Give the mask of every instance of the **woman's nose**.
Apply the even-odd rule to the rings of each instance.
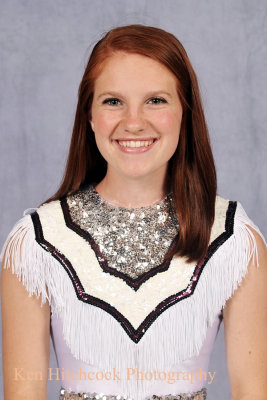
[[[126,132],[137,133],[144,130],[145,128],[145,120],[141,109],[135,109],[131,108],[126,111],[123,120],[123,127]]]

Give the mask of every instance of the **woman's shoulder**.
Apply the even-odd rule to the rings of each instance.
[[[228,225],[228,230],[235,234],[244,230],[243,234],[247,233],[252,234],[256,231],[262,238],[265,242],[265,240],[262,233],[256,223],[251,219],[242,203],[237,200],[230,200],[217,194],[215,205],[215,217],[214,224],[224,221],[226,230]]]
[[[48,270],[52,265],[53,260],[40,247],[36,240],[38,232],[38,227],[35,220],[39,218],[39,213],[45,213],[50,220],[54,220],[54,208],[58,201],[53,201],[37,207],[28,208],[23,211],[21,217],[16,221],[6,237],[5,241],[1,249],[0,256],[0,260],[3,269],[10,269],[18,278],[23,284],[31,297],[34,294],[37,298],[41,295],[43,305],[48,300],[51,304],[51,294],[47,287]]]
[[[29,244],[33,245],[35,239],[34,224],[34,219],[40,214],[46,215],[46,216],[51,218],[55,213],[55,209],[59,201],[58,200],[43,204],[38,207],[33,207],[25,209],[19,219],[16,220],[13,226],[10,231],[9,231],[3,246],[1,250],[0,257],[0,261],[3,261],[4,254],[11,250],[16,251],[22,247],[22,244],[24,247]]]
[[[32,251],[40,248],[36,245],[38,242],[38,238],[43,237],[44,231],[55,231],[62,228],[67,225],[67,217],[69,205],[69,199],[74,197],[68,194],[55,200],[45,202],[38,206],[25,209],[21,216],[14,224],[12,228],[9,232],[0,253],[0,263],[5,258],[4,268],[9,266],[9,260],[24,256],[24,263],[27,252],[28,258],[33,256]],[[80,193],[80,189],[77,193]]]
[[[266,242],[264,236],[259,227],[249,216],[241,202],[237,200],[230,200],[217,194],[216,198],[215,209],[215,217],[211,235],[211,241],[223,234],[225,239],[229,239],[226,247],[230,247],[231,243],[233,243],[231,251],[233,255],[234,253],[242,254],[246,254],[246,260],[252,256],[252,255],[257,257],[257,245],[259,242],[266,246]]]
[[[58,277],[55,273],[55,266],[57,262],[55,255],[55,243],[58,243],[57,239],[61,242],[66,242],[72,248],[71,239],[68,243],[68,214],[69,195],[65,195],[58,199],[42,203],[40,206],[25,209],[20,218],[14,224],[7,236],[0,252],[0,260],[3,269],[11,269],[12,273],[16,274],[20,281],[23,283],[30,295],[42,296],[42,305],[48,299],[50,304],[52,297],[57,295],[54,291],[54,280]]]
[[[218,195],[216,198],[215,209],[215,218],[211,233],[209,248],[204,275],[207,274],[207,283],[210,277],[216,284],[216,292],[212,300],[211,304],[215,304],[217,298],[219,307],[223,307],[228,299],[231,298],[236,289],[240,286],[249,269],[249,266],[252,262],[257,268],[261,267],[259,260],[259,254],[266,246],[266,242],[263,234],[260,229],[252,219],[248,215],[240,201],[234,200],[230,200]]]

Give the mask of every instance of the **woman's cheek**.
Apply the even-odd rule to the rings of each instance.
[[[174,115],[174,113],[170,113],[169,111],[163,111],[159,113],[158,113],[156,117],[154,120],[155,125],[159,131],[162,131],[162,133],[167,132],[168,132],[173,129],[174,129],[175,124],[177,127],[177,115]]]
[[[111,116],[105,113],[103,113],[97,117],[95,123],[95,127],[96,131],[102,134],[106,134],[107,135],[112,131],[114,126],[115,126],[117,119],[115,116]]]
[[[181,122],[182,118],[182,114],[179,112],[176,111],[165,113],[161,116],[162,125],[168,132],[173,133],[179,133],[180,131]]]

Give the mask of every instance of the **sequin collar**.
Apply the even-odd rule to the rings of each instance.
[[[67,198],[70,214],[73,222],[89,233],[97,245],[99,251],[107,262],[110,267],[122,272],[132,278],[136,278],[162,263],[173,241],[178,234],[179,226],[174,207],[173,198],[171,192],[162,200],[153,205],[137,208],[126,208],[112,204],[102,198],[91,184]]]

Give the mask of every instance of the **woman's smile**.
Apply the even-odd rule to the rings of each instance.
[[[134,138],[130,139],[117,139],[113,140],[120,150],[127,153],[134,154],[142,153],[148,151],[158,142],[157,138]]]

